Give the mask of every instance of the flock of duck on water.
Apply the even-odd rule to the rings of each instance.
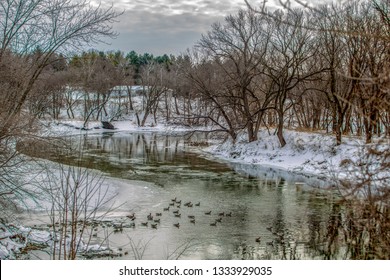
[[[150,226],[151,228],[156,229],[159,227],[161,220],[161,216],[163,216],[163,212],[169,212],[173,214],[173,217],[179,218],[183,218],[181,209],[182,205],[188,208],[196,207],[200,207],[200,202],[194,203],[190,201],[182,204],[182,200],[178,200],[175,196],[171,201],[168,206],[163,208],[162,212],[150,213],[146,216],[146,222],[145,220],[140,223],[141,226],[146,227]],[[218,216],[208,225],[216,227],[220,222],[221,224],[223,217],[232,217],[232,212],[218,212],[214,213],[210,210],[202,213],[203,215],[210,216],[214,215]],[[136,214],[134,213],[125,216],[133,222],[130,225],[130,227],[135,227]],[[195,215],[187,215],[188,221],[193,224],[197,223]],[[179,221],[178,223],[173,223],[173,226],[179,229],[181,225]],[[255,241],[259,243],[261,242],[261,237],[256,237]],[[271,228],[266,228],[271,231]]]
[[[182,218],[182,214],[180,211],[182,204],[182,200],[178,200],[175,196],[171,201],[167,207],[163,208],[163,212],[172,212],[175,218]],[[158,212],[153,215],[150,212],[147,216],[147,221],[141,222],[141,225],[147,227],[149,224],[152,228],[156,229],[160,223],[162,212]],[[217,213],[218,217],[214,221],[210,223],[210,226],[217,226],[217,224],[222,222],[223,217],[232,217],[232,212],[227,213],[223,212]],[[199,207],[201,202],[194,203],[190,201],[183,204],[186,208]],[[189,222],[195,224],[196,220],[195,215],[188,215]],[[135,213],[132,214],[125,216],[133,221],[136,219]],[[205,212],[204,211],[204,215],[212,215],[212,210]],[[176,227],[180,229],[180,222],[172,224]],[[131,224],[135,227],[135,223]]]
[[[160,226],[161,216],[163,216],[163,212],[169,212],[173,214],[173,217],[182,218],[182,214],[181,210],[182,205],[189,208],[196,207],[200,207],[200,202],[195,203],[189,202],[183,203],[175,197],[171,201],[168,206],[162,209],[162,212],[150,213],[146,216],[146,221],[144,220],[139,224],[144,227],[149,227],[156,229]],[[266,242],[266,245],[274,246],[274,244],[279,244],[284,245],[286,242],[285,237],[290,238],[291,233],[287,232],[280,232],[275,229],[271,226],[265,228],[272,233],[272,235],[276,236],[276,239],[270,242]],[[210,210],[202,213],[203,215],[210,216],[216,215],[217,217],[211,220],[212,222],[208,225],[216,227],[221,222],[224,217],[232,217],[232,212],[218,212],[214,213]],[[125,216],[133,222],[129,224],[124,225],[123,222],[119,224],[113,224],[114,232],[122,232],[124,227],[135,228],[136,213],[133,213]],[[188,221],[193,224],[197,223],[195,215],[187,215]],[[173,223],[173,226],[179,229],[181,225],[178,221],[177,223]],[[255,242],[261,243],[261,236],[255,238]],[[96,237],[98,235],[96,233],[92,236]],[[97,229],[95,227],[95,232]]]

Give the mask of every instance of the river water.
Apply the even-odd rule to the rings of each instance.
[[[340,253],[329,253],[326,249],[327,232],[329,220],[336,215],[334,204],[335,196],[329,192],[314,186],[315,180],[294,176],[289,173],[255,165],[230,163],[208,159],[204,156],[194,151],[207,142],[204,135],[169,135],[158,133],[133,133],[118,132],[82,136],[71,139],[76,150],[82,150],[82,155],[75,153],[55,159],[70,164],[77,164],[99,170],[117,181],[119,207],[112,211],[109,216],[125,225],[132,222],[125,216],[135,213],[135,227],[123,227],[120,231],[105,227],[97,229],[96,242],[115,249],[119,252],[118,259],[309,259],[338,258]],[[151,213],[159,222],[148,221],[146,216]],[[179,211],[180,217],[176,216],[172,211]],[[142,222],[148,222],[148,226],[142,226]],[[151,223],[156,224],[156,228],[151,227]],[[170,204],[169,211],[164,211]]]

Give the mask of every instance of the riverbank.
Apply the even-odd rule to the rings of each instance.
[[[357,137],[343,137],[342,144],[337,146],[335,136],[320,132],[314,132],[291,130],[284,130],[284,136],[287,143],[282,149],[275,134],[263,128],[258,134],[258,140],[248,143],[246,133],[241,133],[234,144],[230,139],[224,141],[220,139],[208,142],[208,146],[196,147],[196,151],[210,158],[231,162],[275,168],[299,175],[310,176],[315,176],[320,179],[325,180],[344,178],[352,171],[351,166],[344,163],[358,163],[367,148],[378,145],[385,146],[390,144],[390,139],[377,139],[373,145],[365,145],[364,140]],[[82,121],[63,121],[59,123],[51,123],[46,133],[53,135],[76,135],[80,133],[129,132],[157,132],[171,134],[189,132],[196,130],[208,131],[212,129],[205,127],[197,127],[171,126],[163,124],[154,126],[138,127],[134,121],[121,121],[113,122],[115,130],[101,129],[101,122],[89,122],[88,130],[82,131]]]

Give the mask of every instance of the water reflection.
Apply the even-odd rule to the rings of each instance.
[[[126,222],[125,212],[135,211],[137,218],[136,228],[125,228],[120,232],[105,234],[110,236],[110,244],[128,252],[123,258],[135,258],[134,244],[145,244],[143,259],[155,259],[174,258],[178,256],[182,259],[293,259],[338,258],[337,252],[324,247],[323,241],[328,237],[328,217],[337,218],[340,213],[331,203],[332,195],[316,189],[304,183],[302,178],[268,168],[212,161],[191,152],[199,143],[204,144],[206,136],[199,134],[189,138],[182,135],[172,136],[153,133],[106,133],[102,135],[85,135],[80,138],[71,138],[73,152],[68,152],[55,159],[68,164],[76,164],[101,170],[113,177],[132,180],[132,188],[124,186],[122,196],[126,196],[126,203],[118,212],[118,219]],[[162,212],[161,220],[156,229],[140,225],[149,213]],[[174,196],[183,201],[200,202],[200,206],[188,207],[174,204],[169,211],[163,211]],[[173,208],[181,212],[181,218],[175,217],[172,212]],[[231,217],[224,215],[219,217],[219,212],[232,213]],[[188,216],[195,216],[195,223],[191,222]],[[172,226],[176,223],[181,223],[179,228]],[[103,240],[107,236],[97,236]],[[220,218],[221,222],[214,222]],[[261,242],[256,241],[260,237]]]

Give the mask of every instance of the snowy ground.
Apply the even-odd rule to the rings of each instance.
[[[232,161],[273,167],[300,174],[316,175],[321,178],[333,177],[342,171],[340,165],[341,161],[345,159],[355,160],[359,155],[362,143],[360,140],[352,138],[344,138],[343,143],[336,147],[335,137],[319,133],[314,133],[285,130],[284,136],[287,143],[282,149],[276,136],[265,131],[259,132],[259,140],[249,143],[248,144],[244,135],[234,144],[230,141],[207,148],[206,152],[210,153],[217,157]]]

